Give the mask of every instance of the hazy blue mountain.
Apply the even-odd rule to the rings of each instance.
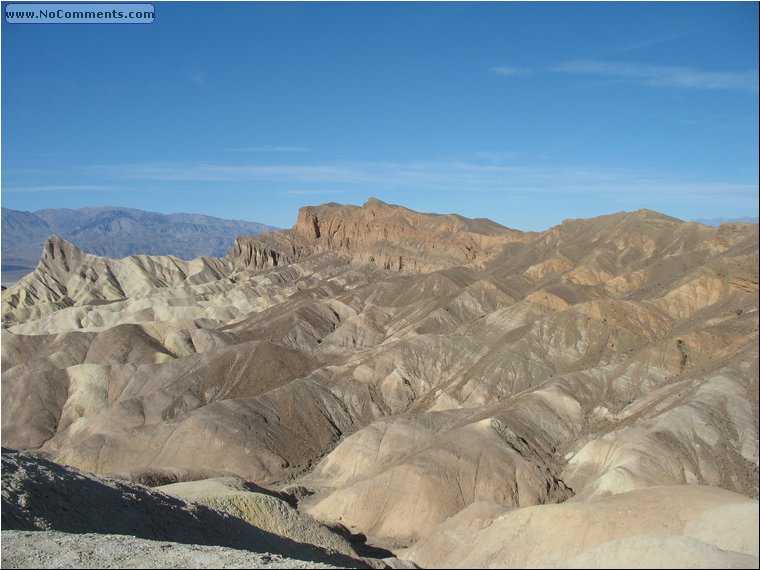
[[[734,218],[720,218],[700,219],[692,220],[705,225],[717,227],[723,223],[730,222],[758,223],[758,217],[748,217],[744,217]]]
[[[51,235],[58,235],[85,251],[112,258],[120,258],[135,254],[173,255],[183,259],[190,259],[200,256],[224,256],[236,237],[242,235],[255,235],[275,228],[260,223],[238,220],[230,220],[197,214],[164,214],[120,207],[93,207],[80,209],[47,209],[31,212],[2,208],[2,281],[9,284],[35,268],[40,257],[45,240]]]

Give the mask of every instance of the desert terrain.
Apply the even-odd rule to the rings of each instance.
[[[308,567],[675,567],[758,568],[758,224],[730,223],[709,227],[645,210],[568,221],[542,232],[520,232],[487,220],[420,213],[372,199],[361,206],[331,204],[302,208],[293,229],[239,237],[225,257],[192,259],[139,255],[114,260],[85,253],[59,237],[48,238],[36,269],[2,293],[2,437],[3,453],[3,566],[87,566],[109,557],[122,565],[279,567],[301,561]],[[122,557],[83,533],[130,536],[129,541],[151,540],[155,555],[128,541]],[[71,554],[78,537],[92,546],[89,553]]]

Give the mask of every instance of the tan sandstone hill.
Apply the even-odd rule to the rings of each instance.
[[[510,511],[495,503],[475,503],[441,525],[437,530],[405,554],[425,567],[452,568],[584,568],[603,567],[628,568],[756,568],[758,563],[758,503],[740,495],[715,488],[695,486],[656,487],[583,502],[570,502],[560,505],[545,505]],[[504,547],[517,541],[520,547]]]

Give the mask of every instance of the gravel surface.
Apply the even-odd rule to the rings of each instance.
[[[340,568],[329,564],[303,561],[274,554],[260,553],[215,546],[207,546],[141,539],[132,536],[101,534],[74,534],[55,531],[2,531],[2,568],[270,568],[274,569],[287,568],[319,569]]]

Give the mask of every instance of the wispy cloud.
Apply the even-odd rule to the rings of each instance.
[[[23,186],[11,187],[3,186],[3,192],[58,192],[91,191],[95,192],[110,191],[122,191],[122,189],[106,185],[34,185],[30,186]]]
[[[378,188],[388,190],[414,190],[458,192],[473,195],[496,195],[567,200],[577,196],[587,198],[595,196],[624,200],[631,196],[659,200],[666,196],[680,200],[718,200],[741,199],[758,194],[757,182],[737,182],[729,181],[707,182],[662,173],[598,167],[558,167],[495,164],[467,161],[419,161],[415,162],[356,162],[309,165],[294,164],[272,165],[180,164],[173,163],[133,164],[93,167],[93,173],[119,180],[195,183],[250,183],[264,182],[268,188],[274,189],[279,185],[286,185],[285,191],[296,193],[321,192],[324,187]],[[301,186],[298,190],[288,189],[294,185]]]
[[[205,75],[202,71],[194,70],[195,71],[185,72],[184,74],[186,78],[195,83],[201,85],[205,84]]]
[[[132,180],[143,180],[185,182],[221,182],[261,180],[266,181],[326,182],[349,181],[356,179],[356,173],[353,169],[337,165],[258,165],[237,165],[206,163],[194,164],[165,163],[145,163],[141,164],[109,165],[94,166],[90,169],[97,174]]]
[[[654,86],[664,86],[686,88],[690,89],[758,91],[758,70],[742,71],[704,71],[688,67],[674,66],[665,66],[626,62],[607,62],[591,60],[575,60],[555,66],[552,71],[572,74],[589,75],[615,80],[627,81]]]
[[[486,161],[490,163],[506,163],[513,162],[522,156],[520,152],[508,150],[503,150],[499,151],[476,151],[473,156],[478,159]]]
[[[635,51],[674,41],[705,31],[703,28],[692,28],[679,31],[673,31],[658,35],[654,35],[634,41],[630,41],[609,50],[605,53],[613,54],[617,54]]]
[[[528,69],[505,65],[502,66],[495,66],[491,68],[491,72],[497,75],[504,76],[509,76],[522,75],[530,72]]]
[[[257,153],[276,152],[290,153],[291,152],[306,152],[310,150],[304,147],[294,146],[259,146],[255,147],[246,147],[225,149],[229,152]]]

